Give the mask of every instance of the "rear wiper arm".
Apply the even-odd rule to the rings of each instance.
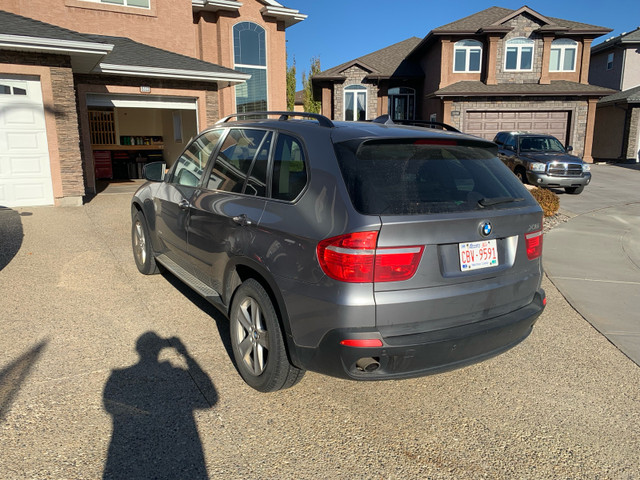
[[[505,203],[517,202],[524,201],[524,198],[520,197],[515,198],[513,197],[495,197],[493,198],[483,198],[478,201],[478,203],[481,207],[485,207]]]

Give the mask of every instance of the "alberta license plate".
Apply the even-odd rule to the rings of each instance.
[[[466,271],[496,266],[498,265],[497,247],[496,239],[475,242],[459,243],[459,253],[461,270]]]

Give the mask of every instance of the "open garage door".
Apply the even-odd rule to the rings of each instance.
[[[465,133],[492,140],[498,131],[522,131],[549,134],[557,138],[565,145],[567,140],[569,116],[569,111],[467,111],[464,118],[463,129]]]
[[[0,206],[9,207],[44,205],[50,205],[54,203],[50,164],[41,87],[39,80],[16,77],[0,77]]]

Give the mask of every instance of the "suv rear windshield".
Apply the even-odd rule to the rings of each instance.
[[[376,140],[361,142],[347,142],[336,145],[336,151],[342,173],[354,207],[361,213],[376,215],[402,215],[469,211],[481,208],[511,208],[514,202],[522,202],[526,195],[524,188],[510,170],[497,158],[494,149],[475,146],[459,145],[456,141],[420,139],[404,140]]]

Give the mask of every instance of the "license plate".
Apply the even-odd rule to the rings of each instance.
[[[459,254],[461,271],[467,271],[484,268],[498,266],[497,246],[496,239],[475,242],[459,243]]]

